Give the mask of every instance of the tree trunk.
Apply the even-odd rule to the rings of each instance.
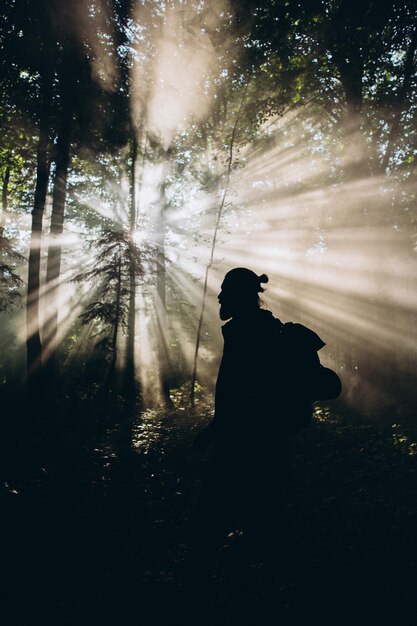
[[[346,100],[346,114],[344,122],[344,129],[346,137],[347,150],[350,155],[350,161],[346,163],[345,170],[348,180],[356,180],[371,174],[370,159],[369,150],[366,143],[363,125],[363,60],[352,53],[350,64],[343,58],[336,57],[336,64],[338,68]]]
[[[363,129],[363,86],[364,62],[366,55],[366,41],[362,34],[361,28],[366,21],[367,2],[355,9],[350,2],[344,0],[336,5],[330,13],[329,19],[323,31],[326,48],[331,53],[332,61],[338,73],[344,91],[346,107],[346,113],[342,122],[348,159],[345,169],[348,180],[355,180],[364,176],[364,167],[370,171],[370,161]]]
[[[116,288],[116,300],[115,315],[112,339],[112,355],[105,383],[104,388],[104,401],[105,415],[108,416],[109,402],[109,394],[113,382],[117,361],[118,350],[117,348],[119,328],[120,324],[121,302],[122,280],[122,250],[119,244],[118,270]]]
[[[40,336],[39,304],[40,284],[41,256],[42,223],[45,209],[50,168],[50,163],[48,157],[48,141],[50,118],[50,109],[53,75],[52,71],[49,76],[45,77],[43,84],[43,93],[39,126],[39,134],[37,150],[37,172],[34,199],[34,207],[32,211],[32,221],[30,247],[28,265],[28,279],[26,309],[26,337],[27,359],[28,393],[29,402],[40,403],[43,397],[41,370],[42,362],[41,363],[42,348]]]
[[[156,296],[157,304],[156,309],[158,328],[158,348],[160,385],[162,394],[162,398],[166,406],[172,406],[172,401],[170,395],[171,365],[169,350],[167,316],[166,281],[166,256],[165,249],[166,227],[166,215],[167,203],[165,191],[168,171],[165,171],[164,180],[161,186],[160,201],[155,225],[156,231],[156,284]],[[170,155],[169,149],[162,157],[168,162]]]
[[[2,212],[0,222],[0,229],[4,229],[5,220],[8,208],[8,189],[10,178],[10,174],[11,170],[10,165],[8,165],[3,176],[2,185]]]
[[[194,355],[190,394],[190,399],[191,407],[195,406],[195,388],[197,380],[197,373],[198,357],[205,310],[208,281],[208,275],[214,260],[214,254],[217,241],[217,237],[229,187],[231,172],[233,163],[235,139],[239,121],[249,83],[249,81],[244,89],[239,108],[237,112],[230,140],[228,154],[227,168],[224,188],[216,219],[210,252],[209,260],[206,267],[203,288],[201,310],[197,328],[196,339]]]
[[[72,95],[69,90],[68,80],[62,89],[62,100],[61,120],[56,149],[56,165],[53,190],[51,222],[46,275],[46,288],[47,292],[43,344],[43,359],[48,362],[49,375],[54,375],[56,364],[57,332],[58,328],[58,283],[60,275],[62,250],[62,244],[61,237],[63,232],[64,216],[67,187],[67,179],[70,160],[71,136],[73,113]]]
[[[136,251],[135,236],[137,207],[136,190],[137,178],[136,174],[137,166],[138,144],[136,136],[133,132],[131,148],[131,187],[130,210],[130,230],[129,234],[130,242],[129,290],[129,301],[126,352],[125,384],[126,406],[128,410],[134,409],[136,396],[135,365],[135,339],[136,297]]]
[[[166,289],[166,265],[165,242],[166,225],[165,204],[163,203],[159,210],[156,227],[157,229],[157,258],[156,262],[157,272],[157,281],[156,290],[157,304],[156,308],[158,328],[158,345],[159,361],[160,383],[163,401],[167,406],[171,406],[170,389],[171,367],[169,351],[167,317],[166,306],[167,308]]]
[[[361,122],[363,99],[362,87],[363,71],[363,65],[360,59],[353,63],[347,63],[344,59],[337,62],[337,63],[343,88],[345,94],[346,102],[347,116],[350,122],[355,125],[355,126]]]

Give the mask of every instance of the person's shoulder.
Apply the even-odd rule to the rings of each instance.
[[[229,320],[226,323],[221,326],[221,331],[225,339],[231,336],[235,332],[236,328],[236,322],[233,318]]]
[[[250,315],[240,318],[233,318],[228,321],[221,327],[223,335],[225,339],[231,338],[235,336],[238,337],[251,335],[256,336],[260,333],[262,334],[271,332],[275,334],[281,330],[283,326],[282,322],[274,316],[272,312],[266,309],[260,309]]]
[[[284,325],[281,320],[274,316],[270,310],[266,309],[259,309],[258,318],[259,322],[264,326],[273,328],[274,330],[283,328]]]
[[[318,351],[325,346],[325,344],[316,332],[304,325],[299,323],[288,322],[283,324],[282,331],[283,335],[290,341],[304,347],[313,349],[314,351]]]
[[[260,309],[257,316],[257,322],[254,329],[254,334],[261,342],[270,344],[271,348],[276,346],[276,342],[280,339],[282,330],[284,326],[280,319],[274,316],[270,310],[264,309]]]

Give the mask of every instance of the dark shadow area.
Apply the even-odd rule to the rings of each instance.
[[[187,522],[195,504],[208,457],[192,449],[191,442],[204,417],[176,408],[170,414],[152,413],[133,425],[133,451],[121,455],[120,430],[115,425],[100,433],[96,428],[68,429],[58,434],[36,432],[22,415],[12,411],[2,424],[1,451],[2,554],[5,600],[2,605],[3,624],[51,623],[55,624],[142,623],[162,624],[199,623],[216,624],[267,623],[303,624],[307,621],[372,623],[390,618],[391,623],[409,623],[416,610],[415,594],[417,511],[415,496],[417,484],[416,430],[395,428],[381,415],[381,424],[355,423],[326,406],[317,409],[312,427],[291,440],[294,463],[294,491],[287,512],[293,535],[291,580],[277,589],[265,586],[259,556],[238,532],[228,537],[219,551],[210,581],[199,597],[191,597],[183,583]]]

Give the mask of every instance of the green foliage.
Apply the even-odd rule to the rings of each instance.
[[[213,9],[208,1],[183,3],[183,19],[187,22],[187,8],[196,11],[187,36],[203,31],[215,61],[204,86],[214,97],[204,116],[196,113],[165,148],[158,133],[149,131],[150,95],[155,85],[143,57],[151,67],[161,61],[157,51],[170,5],[151,2],[145,20],[136,19],[128,2],[94,3],[82,22],[77,19],[82,2],[50,6],[42,0],[21,0],[1,7],[0,112],[0,178],[6,191],[7,223],[32,208],[36,177],[36,147],[47,79],[51,77],[48,157],[54,171],[56,139],[65,96],[69,95],[73,109],[72,158],[68,181],[64,231],[80,231],[80,249],[92,237],[90,269],[75,276],[81,293],[88,288],[88,303],[79,320],[94,331],[98,343],[109,353],[113,328],[126,328],[130,267],[135,266],[138,286],[156,282],[155,259],[158,251],[172,274],[166,278],[167,316],[178,317],[188,340],[195,333],[196,321],[194,289],[204,253],[210,246],[212,225],[225,184],[231,137],[235,130],[231,173],[243,177],[251,156],[274,147],[281,154],[288,151],[295,171],[304,159],[326,165],[326,171],[307,181],[302,171],[284,186],[287,197],[342,184],[348,177],[386,175],[392,194],[392,209],[386,218],[394,229],[410,227],[415,231],[415,191],[413,187],[417,150],[417,85],[414,58],[410,72],[406,62],[415,31],[415,4],[412,0],[400,1],[290,0],[234,0],[213,26],[205,19]],[[28,241],[27,219],[16,247],[2,240],[2,304],[18,302],[22,287],[17,266],[25,260],[12,255]],[[134,132],[139,144],[137,167],[138,227],[144,235],[139,251],[134,251],[126,231],[131,193],[129,145]],[[231,190],[220,225],[219,240],[225,239],[251,208],[238,205]],[[295,228],[307,226],[312,243],[325,240],[327,228],[318,212],[306,208],[302,217],[294,215]],[[163,172],[155,184],[157,198],[145,203],[140,180],[145,169]],[[346,164],[354,125],[360,164],[352,176]],[[170,336],[167,345],[186,371],[180,336]],[[175,267],[182,251],[187,249],[193,270]],[[275,182],[262,172],[259,183],[269,188],[266,199],[273,197]],[[177,99],[185,98],[178,66]],[[68,245],[62,260],[71,266],[70,254],[77,255]],[[193,301],[184,297],[184,284],[189,279]],[[187,275],[182,284],[175,284],[177,269]],[[166,230],[156,223],[163,212]],[[111,70],[105,76],[103,59]],[[288,116],[290,123],[275,124]],[[238,110],[240,123],[234,129]],[[137,68],[140,81],[133,80]]]
[[[197,382],[195,384],[195,401],[196,412],[202,416],[210,416],[214,409],[213,402],[213,395],[209,390]],[[186,383],[177,388],[171,389],[170,394],[173,405],[176,411],[189,411],[190,395],[191,388],[189,383]]]
[[[394,447],[401,452],[409,456],[413,457],[417,456],[417,443],[410,440],[409,436],[405,434],[404,429],[400,424],[392,424],[393,431],[393,435],[392,435]]]
[[[136,245],[131,241],[128,232],[121,230],[105,230],[94,244],[98,252],[94,260],[93,268],[77,275],[71,281],[75,283],[87,283],[92,289],[92,298],[80,316],[82,324],[93,324],[99,337],[99,345],[108,347],[110,341],[109,336],[116,326],[126,330],[130,289],[129,280],[132,264],[134,265],[136,275],[140,278],[143,272],[141,255]]]
[[[21,304],[23,281],[16,271],[16,266],[24,261],[24,257],[18,252],[14,248],[11,241],[4,235],[4,230],[0,227],[0,314]]]

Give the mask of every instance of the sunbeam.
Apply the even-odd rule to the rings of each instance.
[[[80,1],[75,12],[53,5],[53,28],[71,38],[88,98],[80,109],[81,93],[71,103],[72,138],[67,156],[68,173],[57,175],[66,158],[56,161],[49,175],[40,227],[34,228],[28,211],[17,209],[20,201],[28,202],[17,178],[3,193],[2,230],[24,254],[29,244],[38,278],[28,291],[26,324],[19,313],[12,322],[19,343],[40,341],[45,362],[61,350],[66,364],[72,351],[76,362],[77,335],[87,336],[91,358],[101,354],[103,371],[121,373],[129,366],[139,384],[143,406],[170,399],[170,386],[190,380],[196,344],[198,380],[212,387],[222,344],[217,297],[226,270],[242,266],[270,276],[264,300],[277,317],[310,325],[326,341],[322,359],[343,371],[347,381],[344,400],[360,405],[364,396],[351,391],[363,385],[374,403],[394,395],[398,379],[412,379],[417,349],[409,329],[414,327],[417,303],[416,242],[413,211],[416,195],[413,134],[410,124],[415,109],[404,115],[401,151],[383,104],[376,101],[356,118],[344,101],[339,79],[330,74],[329,56],[321,69],[330,81],[311,75],[300,59],[300,77],[289,76],[283,60],[275,56],[272,43],[252,39],[257,16],[247,20],[232,2],[139,2],[114,15],[108,3]],[[64,59],[56,70],[56,81],[75,81]],[[292,44],[310,59],[319,53],[297,37]],[[399,42],[392,44],[390,62],[398,69]],[[56,99],[63,112],[66,95],[64,82]],[[37,75],[23,70],[21,81],[37,80]],[[5,260],[5,278],[18,265]],[[65,176],[65,208],[58,203]],[[54,149],[61,149],[58,135],[63,132],[57,126]],[[363,84],[369,101],[376,93]],[[7,211],[8,193],[15,209]],[[8,186],[9,169],[2,175]],[[97,123],[90,113],[96,107]],[[37,125],[30,121],[32,136]]]

